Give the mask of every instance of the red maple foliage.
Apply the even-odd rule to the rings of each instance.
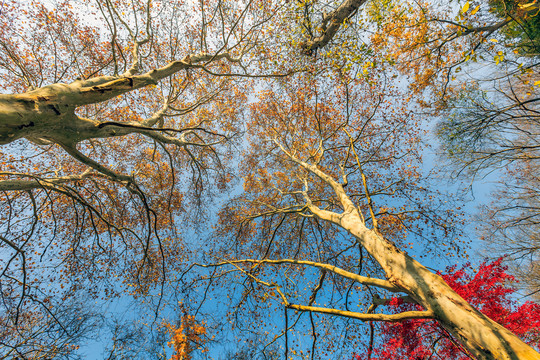
[[[510,296],[517,290],[510,285],[514,280],[514,276],[507,274],[507,267],[502,264],[502,258],[490,263],[485,262],[480,265],[476,274],[469,263],[458,269],[456,265],[448,267],[445,274],[440,274],[453,289],[468,302],[480,311],[513,332],[529,344],[538,349],[540,345],[540,304],[528,301],[521,305]],[[352,360],[381,360],[408,359],[413,360],[436,359],[447,359],[458,360],[474,358],[449,335],[435,320],[409,320],[398,323],[381,323],[381,339],[374,347],[371,356],[354,354]],[[399,299],[393,298],[386,304],[396,313],[409,310],[423,310],[416,305],[405,304]]]

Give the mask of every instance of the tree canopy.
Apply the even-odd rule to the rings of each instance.
[[[431,324],[462,352],[478,359],[538,359],[538,338],[510,327],[457,286],[456,279],[436,273],[447,265],[456,266],[470,256],[471,229],[477,224],[492,247],[513,262],[529,256],[526,285],[537,292],[538,144],[538,39],[539,3],[520,1],[442,3],[383,0],[358,1],[172,0],[133,2],[124,0],[30,1],[5,0],[0,11],[0,150],[2,157],[0,172],[0,354],[5,358],[78,358],[88,340],[105,331],[103,358],[340,358],[364,346],[370,359],[376,329],[396,329],[404,323]],[[425,160],[435,157],[428,145],[438,136],[446,163],[460,180],[499,170],[502,181],[498,196],[482,221],[463,211],[457,196],[441,188],[442,165],[432,174]],[[373,326],[376,321],[395,325]],[[504,298],[501,307],[511,308]]]

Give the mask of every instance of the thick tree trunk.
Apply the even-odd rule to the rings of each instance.
[[[0,145],[7,144],[21,138],[25,138],[38,143],[47,142],[62,144],[74,144],[87,139],[123,136],[136,131],[140,133],[146,130],[139,125],[148,126],[144,124],[131,124],[127,127],[114,126],[89,119],[80,118],[75,113],[76,107],[103,102],[114,98],[120,95],[154,84],[182,70],[194,67],[198,67],[222,59],[226,59],[231,62],[240,61],[227,53],[215,54],[206,54],[202,53],[189,55],[180,60],[171,62],[160,68],[141,74],[137,74],[130,72],[117,76],[101,76],[84,80],[77,80],[69,84],[59,83],[46,86],[20,94],[0,94]]]
[[[366,228],[357,212],[353,212],[342,217],[340,225],[358,239],[365,248],[379,263],[387,275],[390,282],[403,289],[421,305],[428,310],[432,311],[436,320],[468,349],[477,359],[510,359],[514,360],[533,359],[540,359],[540,354],[522,341],[515,335],[474,308],[448,286],[441,277],[433,273],[374,231]]]
[[[324,220],[330,221],[340,226],[354,236],[377,261],[381,266],[392,284],[400,288],[426,309],[433,313],[436,320],[457,339],[458,339],[469,352],[479,359],[517,360],[532,359],[540,359],[540,354],[522,341],[515,335],[474,308],[455,292],[450,287],[442,278],[429,270],[376,232],[367,228],[356,209],[348,208],[346,212],[340,215],[311,207],[315,215]]]
[[[469,304],[459,295],[439,276],[430,271],[424,266],[394,245],[377,232],[367,228],[359,211],[338,182],[315,166],[304,162],[287,153],[292,160],[331,186],[344,210],[341,214],[321,209],[311,203],[308,196],[308,207],[313,214],[321,219],[334,223],[352,234],[379,264],[385,272],[389,282],[401,289],[432,314],[437,321],[451,334],[474,356],[479,359],[494,360],[517,360],[540,359],[540,354],[512,333],[477,310]]]

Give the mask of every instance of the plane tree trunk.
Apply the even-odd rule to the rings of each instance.
[[[426,314],[435,319],[451,334],[473,355],[479,359],[515,360],[532,359],[540,359],[540,354],[508,330],[486,316],[469,304],[448,285],[440,276],[436,275],[385,238],[377,231],[367,227],[359,211],[346,193],[342,185],[315,166],[297,159],[292,154],[287,154],[289,158],[322,180],[332,188],[343,209],[341,214],[321,209],[313,204],[306,193],[307,207],[318,218],[336,224],[354,236],[358,241],[380,265],[384,271],[389,282],[407,294],[426,310]]]
[[[155,125],[160,114],[152,118],[147,122],[133,124],[104,122],[78,117],[75,112],[77,108],[85,105],[94,104],[109,100],[126,93],[148,86],[153,85],[177,72],[193,67],[198,67],[210,62],[225,58],[230,61],[238,61],[227,53],[215,54],[204,54],[189,55],[180,60],[171,62],[166,65],[143,74],[135,74],[135,70],[116,76],[102,76],[85,80],[77,80],[69,84],[59,83],[46,86],[20,94],[0,94],[0,145],[8,144],[18,139],[23,138],[39,143],[75,144],[81,141],[94,138],[102,138],[126,135],[133,132],[144,133],[149,131],[148,127]]]

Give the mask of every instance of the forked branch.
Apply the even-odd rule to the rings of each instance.
[[[342,4],[333,11],[327,14],[324,14],[320,27],[321,31],[319,36],[313,36],[307,41],[301,44],[302,50],[306,55],[311,55],[319,49],[327,45],[332,39],[338,31],[358,10],[367,0],[345,0]]]
[[[213,264],[196,264],[197,266],[204,267],[214,267],[239,264],[243,263],[264,264],[292,264],[312,266],[314,267],[332,272],[336,274],[365,285],[375,286],[392,292],[403,292],[404,290],[386,280],[362,276],[345,270],[335,266],[328,264],[304,260],[284,259],[273,260],[269,259],[264,259],[260,260],[256,259],[243,259],[237,260],[225,261]]]

